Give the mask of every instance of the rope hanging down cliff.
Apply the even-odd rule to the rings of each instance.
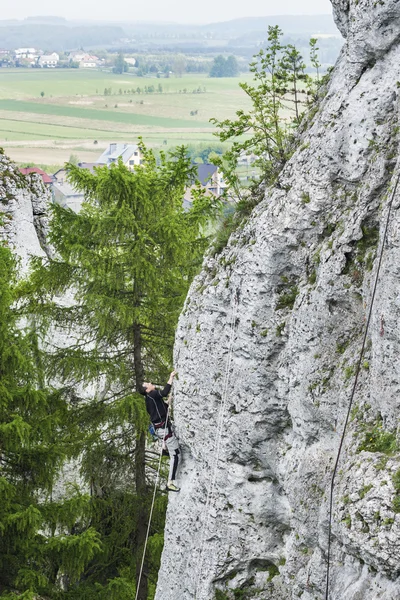
[[[231,315],[230,326],[230,334],[228,350],[228,354],[225,372],[223,389],[222,394],[222,398],[219,411],[216,437],[215,448],[215,458],[211,483],[207,495],[205,511],[206,518],[203,528],[200,546],[200,552],[198,562],[198,573],[196,581],[194,596],[194,600],[202,600],[198,594],[200,586],[203,567],[204,553],[204,549],[206,538],[208,532],[211,506],[216,480],[221,447],[222,432],[225,419],[226,406],[228,393],[229,379],[232,357],[233,344],[236,327],[238,305],[239,303],[239,289],[237,289],[234,298],[234,304]]]
[[[400,172],[397,177],[389,205],[385,228],[379,258],[369,310],[361,349],[357,366],[345,422],[333,471],[332,475],[330,491],[329,521],[328,530],[327,568],[325,600],[329,600],[330,569],[331,555],[331,547],[333,508],[333,495],[337,471],[346,433],[351,410],[354,398],[366,344],[367,337],[370,325],[376,293],[382,262],[390,221],[392,211],[393,201],[395,197],[400,179]]]

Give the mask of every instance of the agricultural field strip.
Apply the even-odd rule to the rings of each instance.
[[[189,133],[187,129],[185,128],[164,128],[136,125],[125,125],[117,123],[111,123],[103,121],[93,121],[77,118],[64,117],[62,123],[54,122],[55,117],[47,115],[40,115],[28,113],[20,113],[17,118],[9,118],[9,113],[5,111],[0,111],[0,130],[7,131],[23,132],[24,133],[30,132],[41,137],[44,135],[48,137],[73,138],[81,138],[82,136],[92,138],[106,135],[107,137],[135,134],[142,132],[164,132]],[[203,133],[208,131],[204,129],[193,127],[190,131],[190,133]],[[210,134],[213,130],[210,125]]]
[[[229,94],[236,92],[244,96],[244,92],[238,87],[239,82],[252,82],[252,76],[247,73],[243,73],[236,77],[228,78],[211,78],[204,74],[193,74],[169,78],[139,77],[132,75],[116,75],[99,71],[85,71],[77,69],[71,70],[10,69],[0,71],[0,98],[14,98],[25,99],[39,96],[43,90],[47,98],[51,96],[66,96],[70,97],[92,95],[103,96],[103,90],[111,88],[113,98],[118,94],[120,88],[123,92],[123,97],[127,96],[124,91],[140,88],[144,90],[146,86],[161,84],[163,89],[162,95],[179,94],[183,89],[187,89],[187,96],[191,96],[194,89],[200,88],[214,95]],[[141,97],[136,93],[130,97]]]
[[[96,110],[88,108],[81,108],[51,104],[45,104],[33,102],[10,100],[0,100],[0,110],[15,112],[27,112],[37,114],[52,115],[62,117],[69,117],[90,120],[104,121],[163,128],[167,129],[170,128],[213,128],[209,123],[196,122],[180,119],[174,119],[166,117],[160,117],[144,115],[139,115],[135,113],[120,112],[116,111]]]

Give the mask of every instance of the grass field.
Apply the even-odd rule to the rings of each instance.
[[[250,79],[249,75],[243,75],[237,78],[214,79],[204,75],[163,78],[151,78],[135,77],[129,74],[118,75],[99,71],[36,69],[0,69],[0,144],[15,161],[46,165],[53,151],[54,160],[51,164],[62,163],[74,152],[82,161],[97,157],[110,141],[135,142],[140,134],[148,145],[166,148],[182,143],[219,142],[213,133],[216,129],[208,122],[212,116],[219,119],[232,118],[239,108],[249,108],[250,103],[238,83]],[[145,86],[154,86],[156,90],[161,84],[163,93],[144,93]],[[111,94],[104,95],[104,91],[111,88]]]

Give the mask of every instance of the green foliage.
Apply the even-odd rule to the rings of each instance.
[[[316,281],[317,277],[317,274],[316,269],[313,269],[310,273],[308,278],[308,282],[310,285],[314,285]]]
[[[310,196],[308,192],[302,192],[301,196],[301,200],[303,204],[307,204],[310,203]]]
[[[215,57],[209,73],[210,77],[233,77],[237,75],[239,71],[238,64],[236,59],[232,54],[226,58],[222,55],[219,55]]]
[[[113,72],[117,74],[122,74],[127,71],[128,71],[128,64],[124,59],[123,53],[119,53],[116,58],[114,62]]]
[[[397,451],[398,446],[395,433],[384,431],[382,421],[379,419],[373,427],[365,427],[364,438],[358,447],[358,451],[379,452],[389,455]]]
[[[281,42],[282,32],[278,26],[268,28],[268,47],[259,51],[250,65],[250,71],[254,77],[254,84],[244,83],[239,84],[251,101],[252,107],[248,113],[242,110],[236,112],[236,120],[219,121],[215,118],[210,120],[220,129],[218,135],[221,141],[233,140],[232,149],[224,155],[231,169],[227,169],[226,179],[235,166],[241,153],[253,152],[258,158],[255,164],[261,168],[261,179],[269,185],[276,181],[277,176],[291,155],[290,142],[292,129],[298,125],[308,97],[314,90],[312,80],[305,73],[305,65],[301,56],[295,47],[290,44],[284,46]],[[282,115],[285,110],[292,112],[292,118],[283,120]],[[242,136],[250,133],[252,135],[243,140]],[[314,52],[318,51],[314,44]]]
[[[215,600],[229,600],[229,599],[228,595],[224,592],[218,589],[216,589],[215,592]]]
[[[71,530],[87,511],[87,499],[60,499],[58,503],[51,502],[51,493],[64,461],[73,455],[78,432],[68,404],[62,394],[44,385],[45,378],[36,333],[29,328],[23,329],[19,321],[20,315],[15,309],[17,297],[15,274],[16,264],[9,250],[0,245],[0,435],[1,457],[0,488],[0,564],[0,588],[4,597],[18,591],[18,597],[28,598],[53,588],[57,576],[62,573],[71,580],[79,576],[100,549],[99,537],[93,530],[77,531],[71,537]]]
[[[353,376],[355,373],[355,367],[351,365],[344,367],[344,379],[345,381],[349,381]]]
[[[400,470],[397,470],[395,474],[392,476],[392,480],[394,488],[396,492],[396,493],[400,493]]]
[[[237,230],[238,226],[242,223],[244,219],[250,215],[258,200],[256,196],[250,196],[241,199],[234,205],[228,205],[224,212],[224,215],[217,229],[211,250],[214,255],[218,254],[225,248],[232,233]]]
[[[209,220],[219,209],[218,201],[205,195],[199,186],[194,189],[192,207],[186,212],[181,201],[186,188],[193,181],[194,170],[183,146],[168,156],[161,152],[159,165],[153,153],[141,144],[144,163],[131,173],[121,162],[110,167],[99,167],[93,174],[69,163],[69,181],[86,196],[79,214],[54,204],[49,235],[56,257],[49,259],[34,259],[32,278],[24,287],[31,300],[28,306],[44,336],[50,325],[75,332],[76,342],[65,348],[53,348],[46,358],[46,372],[61,379],[72,397],[80,426],[84,432],[80,445],[82,456],[82,474],[93,491],[91,526],[101,541],[101,552],[87,572],[77,574],[89,597],[98,584],[113,581],[113,591],[107,583],[107,592],[129,594],[136,580],[137,566],[141,562],[151,497],[150,484],[155,465],[154,458],[146,453],[145,441],[148,419],[142,396],[138,395],[143,380],[162,382],[171,366],[175,326],[189,286],[201,263],[208,239],[204,233]],[[154,587],[161,553],[166,502],[158,496],[139,597],[144,600]],[[75,386],[80,382],[96,387],[99,391],[84,401],[76,397]],[[69,307],[57,302],[58,294],[73,293],[74,301]],[[83,534],[88,535],[89,528],[83,527]]]
[[[365,270],[369,271],[372,269],[374,260],[376,255],[376,251],[379,240],[379,225],[372,225],[370,226],[365,224],[361,227],[363,235],[361,239],[355,244],[352,252],[346,254],[346,263],[342,273],[349,275],[355,285],[360,286],[363,280],[363,271]]]
[[[400,513],[400,496],[398,495],[396,495],[392,503],[392,508],[395,513]]]
[[[273,578],[279,575],[279,568],[275,565],[270,565],[267,570],[268,570],[268,577],[267,581],[272,581]]]
[[[278,324],[276,328],[276,335],[277,337],[281,337],[285,328],[286,324],[286,322],[281,322],[283,323]]]
[[[400,513],[400,470],[399,468],[392,476],[392,481],[395,492],[395,496],[392,502],[392,507],[394,512],[396,513]],[[392,522],[393,524],[393,519]],[[386,523],[389,524],[391,523]]]
[[[368,492],[373,488],[373,484],[369,484],[364,486],[363,487],[359,492],[359,496],[362,500]]]
[[[232,147],[224,153],[223,158],[213,158],[213,163],[219,166],[224,176],[230,198],[240,203],[255,206],[264,195],[261,184],[271,185],[275,183],[279,174],[293,152],[293,129],[297,127],[310,97],[317,92],[313,82],[305,72],[305,65],[300,54],[291,43],[285,46],[281,44],[282,31],[277,26],[268,28],[268,48],[261,50],[250,64],[250,70],[254,78],[253,83],[239,83],[251,102],[251,111],[237,110],[235,120],[226,119],[221,121],[214,118],[209,120],[219,128],[217,135],[221,142],[232,141]],[[250,190],[244,187],[237,170],[239,157],[251,154],[256,156],[253,166],[260,174],[259,180],[254,178],[250,185]],[[236,215],[229,215],[222,225],[217,238],[216,248],[223,248],[230,234],[241,223],[239,210]],[[290,118],[282,119],[284,111],[292,113]],[[302,202],[306,203],[310,201],[309,196],[304,194]],[[317,49],[314,43],[314,61]]]
[[[296,285],[292,285],[288,290],[283,292],[279,297],[278,301],[276,305],[276,310],[285,309],[283,308],[293,309],[294,304],[299,291],[298,287]]]

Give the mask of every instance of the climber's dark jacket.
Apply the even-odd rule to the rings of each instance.
[[[153,424],[157,427],[157,425],[164,424],[167,416],[168,406],[165,402],[163,398],[167,397],[171,389],[171,385],[167,383],[163,390],[153,390],[145,395],[145,399],[146,407],[148,413]]]

